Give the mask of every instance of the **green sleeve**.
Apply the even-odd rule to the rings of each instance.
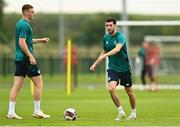
[[[29,29],[28,25],[24,24],[23,23],[20,27],[19,32],[19,38],[26,38],[26,37],[28,33],[28,29]]]
[[[126,40],[124,35],[122,33],[121,35],[119,34],[118,33],[116,38],[117,40],[116,39],[117,43],[119,43],[123,45],[126,43]]]

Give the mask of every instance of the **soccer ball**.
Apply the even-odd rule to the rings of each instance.
[[[76,120],[77,116],[77,113],[75,109],[73,108],[67,108],[64,112],[64,119],[67,120],[72,120],[70,121]]]

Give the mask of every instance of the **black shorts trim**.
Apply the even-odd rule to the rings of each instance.
[[[114,70],[109,69],[107,70],[108,74],[108,83],[111,81],[116,81],[118,86],[119,82],[120,82],[120,85],[127,87],[131,87],[132,86],[132,82],[131,73],[130,71],[120,72],[118,72]]]
[[[22,60],[24,61],[15,61],[15,65],[16,67],[15,72],[15,76],[21,76],[26,77],[26,75],[29,77],[33,77],[41,75],[40,71],[37,65],[38,64],[34,65],[30,64],[30,62],[26,60]]]

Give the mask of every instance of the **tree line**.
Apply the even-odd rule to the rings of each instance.
[[[64,31],[65,39],[66,41],[69,37],[70,38],[78,45],[92,46],[95,45],[101,45],[102,40],[102,36],[103,36],[105,32],[104,23],[107,17],[115,17],[118,21],[118,19],[121,20],[121,16],[117,13],[111,13],[107,14],[103,13],[97,13],[95,14],[64,14]],[[51,41],[58,44],[59,42],[59,28],[62,28],[59,24],[60,20],[60,15],[58,14],[48,14],[38,13],[32,23],[33,30],[35,37],[42,37],[46,36],[50,37]],[[154,27],[138,26],[134,27],[130,27],[128,28],[129,32],[130,40],[131,45],[140,45],[145,35],[179,35],[180,31],[179,26],[170,27],[166,26],[157,27],[157,26]],[[13,41],[14,40],[15,24],[19,18],[22,18],[20,14],[13,13],[11,14],[4,14],[2,22],[3,26],[0,27],[3,28],[3,35],[5,35],[7,42],[2,41],[2,38],[0,41],[2,43],[7,43],[7,44]],[[128,16],[129,20],[176,20],[180,19],[180,17],[174,16],[152,16],[134,15],[130,15]]]

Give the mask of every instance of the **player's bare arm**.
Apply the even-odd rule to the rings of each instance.
[[[48,43],[49,42],[49,38],[45,37],[47,38],[39,38],[33,39],[33,44],[40,43]]]
[[[120,51],[123,45],[121,44],[117,44],[115,48],[108,52],[99,57],[100,62],[101,61],[107,57],[113,55],[114,55]]]
[[[97,59],[92,65],[90,68],[90,71],[95,71],[96,66],[103,60],[101,58],[100,60],[101,56],[102,56],[106,53],[105,52],[103,49],[102,51]]]
[[[19,38],[19,45],[22,50],[29,58],[31,64],[34,65],[36,64],[36,61],[32,54],[29,50],[26,43],[26,39],[24,38]]]

